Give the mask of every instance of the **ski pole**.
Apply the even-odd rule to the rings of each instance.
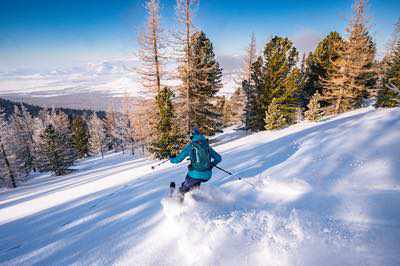
[[[256,186],[255,185],[251,183],[246,180],[245,180],[240,177],[237,178],[237,179],[246,183],[254,188],[256,188]],[[220,167],[216,166],[215,166],[216,168],[232,176],[235,175],[230,172]]]
[[[230,175],[234,175],[232,173],[218,166],[216,166],[214,167]]]
[[[155,168],[160,166],[168,162],[170,160],[168,159],[165,160],[161,162],[156,165],[151,166],[151,167],[154,171]]]

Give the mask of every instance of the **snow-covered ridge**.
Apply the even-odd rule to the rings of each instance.
[[[80,162],[75,173],[64,177],[39,176],[14,191],[0,192],[0,265],[64,265],[69,264],[92,265],[399,265],[400,229],[400,108],[376,110],[367,107],[318,123],[301,123],[283,130],[262,132],[246,136],[231,129],[216,138],[219,142],[215,149],[223,156],[222,167],[232,171],[236,176],[229,176],[216,170],[213,179],[200,190],[188,195],[183,206],[167,197],[169,181],[181,182],[185,176],[186,166],[165,165],[154,171],[150,168],[156,162],[145,159],[132,159],[122,155],[110,155],[104,160],[94,158]]]
[[[25,69],[16,70],[0,73],[0,95],[21,95],[37,97],[50,97],[66,95],[73,95],[79,93],[99,93],[107,94],[111,97],[120,97],[127,93],[132,97],[138,97],[143,96],[143,90],[138,76],[135,71],[135,67],[139,66],[137,59],[130,59],[128,60],[112,60],[95,63],[88,63],[78,67],[63,68],[47,71],[37,72],[33,70]],[[227,71],[225,71],[223,84],[225,85],[220,94],[230,95],[235,90],[235,85],[233,82],[235,74],[232,70],[241,64],[233,65],[238,59],[233,60],[229,57],[223,57],[223,62],[226,62]]]

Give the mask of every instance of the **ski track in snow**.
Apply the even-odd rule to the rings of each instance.
[[[94,158],[78,162],[73,173],[63,177],[40,175],[15,190],[0,192],[0,265],[229,265],[400,265],[400,163],[400,109],[380,110],[365,108],[317,123],[303,123],[278,131],[263,132],[247,136],[230,130],[216,137],[216,149],[224,156],[221,166],[237,174],[232,177],[216,170],[213,179],[199,190],[188,194],[183,205],[167,197],[169,181],[182,182],[186,171],[185,166],[164,165],[155,171],[150,168],[157,162],[145,159],[133,159],[121,154],[108,155],[105,160]]]

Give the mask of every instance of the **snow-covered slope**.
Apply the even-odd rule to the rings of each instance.
[[[228,132],[218,137],[221,143],[215,147],[224,156],[221,166],[235,173],[233,177],[215,170],[213,179],[199,190],[187,197],[183,206],[166,197],[169,181],[183,181],[186,166],[166,165],[155,171],[150,168],[156,162],[143,159],[130,160],[122,155],[111,155],[104,160],[92,159],[80,162],[75,173],[64,177],[40,176],[14,191],[2,192],[0,196],[0,265],[64,265],[68,264],[91,265],[345,265],[400,265],[400,241],[400,109],[382,110],[362,109],[319,123],[302,123],[280,131],[258,133],[247,137]]]

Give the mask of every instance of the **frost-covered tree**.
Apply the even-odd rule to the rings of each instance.
[[[120,143],[120,137],[118,133],[117,126],[117,113],[115,112],[113,104],[109,104],[107,108],[105,122],[106,133],[107,139],[107,145],[109,150],[113,149],[117,149]]]
[[[76,158],[75,151],[66,138],[65,134],[61,131],[56,129],[53,124],[49,124],[41,133],[36,148],[36,163],[40,171],[49,171],[57,175],[63,175],[67,173],[70,166],[72,166]]]
[[[57,132],[60,133],[64,140],[64,143],[65,147],[68,147],[68,151],[70,152],[70,156],[76,159],[78,155],[72,141],[72,134],[71,123],[69,117],[65,113],[61,111],[57,111],[53,109],[50,114],[50,123]]]
[[[20,155],[20,147],[16,141],[15,135],[13,130],[6,119],[4,110],[0,107],[0,182],[6,186],[14,188],[17,186],[17,179],[22,176],[26,174],[24,170],[24,161],[17,155]]]
[[[89,148],[89,143],[88,128],[85,119],[80,116],[77,116],[72,122],[72,135],[71,137],[73,146],[77,152],[78,159],[79,158],[83,158],[88,154]]]
[[[20,147],[18,156],[24,161],[24,167],[27,174],[34,169],[35,172],[34,159],[34,142],[33,138],[34,132],[34,119],[23,104],[19,105],[21,106],[16,105],[11,120],[11,128],[13,131],[14,138],[16,143],[14,144]]]
[[[89,119],[88,123],[89,137],[89,149],[92,154],[97,154],[95,155],[101,154],[102,158],[104,158],[104,151],[105,151],[107,147],[106,136],[106,129],[103,121],[98,117],[96,113],[93,113]]]

